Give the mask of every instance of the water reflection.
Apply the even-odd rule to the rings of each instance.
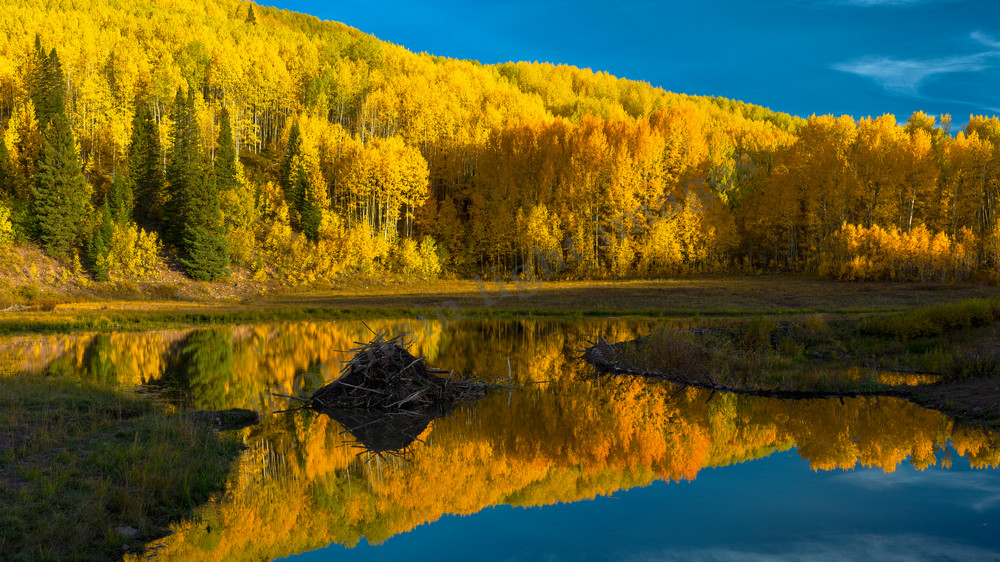
[[[719,394],[636,378],[585,378],[576,353],[586,339],[624,340],[648,331],[649,323],[626,321],[560,322],[528,320],[512,321],[369,323],[374,330],[414,332],[415,354],[426,356],[432,365],[489,380],[507,378],[506,358],[524,390],[498,394],[437,419],[418,420],[391,433],[366,429],[368,421],[303,411],[268,418],[259,426],[242,430],[248,448],[229,477],[226,492],[201,510],[199,520],[180,522],[175,532],[155,545],[158,558],[210,560],[274,558],[338,543],[352,547],[363,539],[375,544],[448,514],[471,514],[493,505],[537,506],[584,500],[657,481],[694,480],[704,468],[730,465],[793,449],[816,471],[871,466],[890,473],[905,461],[917,468],[949,465],[948,446],[977,468],[998,467],[1000,452],[997,436],[962,426],[943,415],[900,400],[867,398],[790,401]],[[28,372],[59,372],[121,387],[153,384],[181,407],[208,409],[242,407],[267,412],[293,407],[269,393],[306,394],[337,372],[348,348],[371,335],[361,322],[281,324],[181,332],[63,336],[0,342],[1,363]],[[406,448],[405,458],[358,453],[365,451],[390,451]]]

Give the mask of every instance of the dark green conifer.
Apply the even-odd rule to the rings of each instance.
[[[293,195],[295,178],[294,175],[293,164],[296,157],[300,155],[301,151],[301,141],[300,130],[297,122],[294,122],[290,131],[289,138],[279,172],[279,181],[290,207],[293,207]]]
[[[178,88],[172,115],[173,124],[170,132],[172,143],[165,176],[167,187],[163,211],[163,234],[166,241],[183,246],[186,226],[188,220],[186,214],[191,207],[189,203],[192,187],[200,178],[201,171],[200,166],[199,131],[195,115],[194,100],[194,90],[189,90],[187,96]]]
[[[183,245],[186,255],[181,262],[189,276],[198,280],[216,280],[229,275],[229,247],[225,237],[216,184],[213,170],[209,165],[205,165],[199,178],[190,185],[189,203],[183,233]]]
[[[117,223],[124,223],[132,221],[133,208],[133,196],[131,188],[125,180],[123,175],[116,168],[115,170],[111,186],[107,197],[107,201],[113,221]]]
[[[15,191],[15,170],[9,156],[9,152],[6,144],[0,139],[0,197],[10,197],[14,195]]]
[[[43,135],[41,152],[32,192],[32,209],[36,220],[37,234],[46,252],[57,258],[67,257],[84,232],[90,205],[91,189],[84,176],[75,147],[75,142],[67,119],[59,114],[49,123]]]
[[[88,250],[88,260],[94,273],[95,281],[109,281],[109,274],[107,263],[107,259],[111,249],[114,226],[114,222],[111,209],[106,199],[101,208],[101,220],[92,236]]]
[[[304,169],[300,166],[297,167],[294,192],[299,226],[301,230],[309,239],[314,241],[319,238],[319,230],[321,219],[321,213]]]
[[[248,5],[248,11],[247,16],[245,20],[247,24],[256,25],[257,21],[252,5]]]
[[[129,145],[127,164],[128,179],[134,196],[134,218],[145,225],[155,227],[160,225],[164,200],[162,156],[162,148],[158,129],[148,104],[143,101],[138,101],[132,123],[132,133]]]
[[[220,114],[219,133],[217,139],[217,145],[215,155],[214,167],[217,189],[220,192],[232,190],[237,187],[236,152],[232,132],[229,114],[224,107]]]
[[[35,107],[36,118],[39,124],[39,128],[43,129],[55,116],[64,114],[66,81],[58,55],[54,48],[46,55],[42,46],[40,38],[36,33],[34,65],[29,83],[31,99]]]

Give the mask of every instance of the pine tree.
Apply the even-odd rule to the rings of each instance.
[[[8,149],[5,142],[0,137],[0,197],[10,197],[14,195],[15,191],[15,172],[10,158]]]
[[[183,234],[183,246],[187,256],[180,260],[189,276],[197,280],[216,280],[229,275],[229,247],[223,231],[222,215],[220,209],[216,184],[212,168],[206,165],[197,181],[191,184],[190,198]]]
[[[88,260],[94,273],[95,281],[109,281],[109,274],[107,262],[111,246],[114,229],[114,221],[107,199],[101,207],[101,220],[92,236],[88,250]]]
[[[252,25],[256,25],[257,21],[252,5],[248,5],[248,11],[246,19],[246,23]]]
[[[121,173],[116,169],[113,176],[112,184],[107,197],[106,203],[110,208],[111,218],[117,223],[126,223],[132,221],[133,205],[133,195],[131,189]]]
[[[295,178],[295,203],[298,210],[298,222],[303,233],[311,240],[316,241],[319,237],[319,230],[321,219],[320,209],[308,180],[307,174],[302,166],[298,166]]]
[[[35,107],[36,118],[38,119],[39,127],[43,129],[56,116],[64,114],[65,108],[65,76],[57,53],[54,48],[46,55],[41,44],[40,36],[36,34],[35,47],[34,66],[30,81],[30,95]]]
[[[158,128],[153,119],[153,115],[147,103],[141,101],[136,103],[136,109],[132,123],[132,132],[128,153],[128,177],[136,204],[134,211],[135,219],[149,226],[159,226],[164,202],[162,156],[162,149]]]
[[[300,130],[297,122],[294,122],[291,128],[288,141],[279,172],[279,181],[290,207],[294,207],[293,186],[295,179],[293,166],[294,162],[301,152],[301,141]]]
[[[91,189],[83,174],[72,133],[67,118],[58,114],[48,125],[43,135],[41,152],[32,193],[32,208],[37,224],[37,234],[47,253],[58,258],[68,257],[71,250],[79,240],[85,229],[86,219],[90,206]]]
[[[220,192],[232,190],[237,187],[237,170],[235,144],[234,145],[229,113],[224,107],[220,114],[219,131],[215,156],[214,167],[217,189]]]
[[[164,240],[181,246],[184,242],[185,226],[188,221],[186,214],[191,207],[189,203],[192,186],[199,180],[200,168],[199,132],[194,110],[194,91],[189,89],[186,99],[182,91],[178,89],[172,116],[173,124],[170,132],[172,144],[165,177],[168,188],[163,210]]]

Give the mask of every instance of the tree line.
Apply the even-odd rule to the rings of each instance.
[[[530,63],[493,65],[415,54],[340,24],[237,0],[183,0],[168,6],[149,1],[114,7],[93,1],[41,9],[24,0],[3,0],[10,17],[0,27],[0,243],[33,238],[54,257],[79,260],[98,279],[154,278],[171,250],[192,278],[216,279],[239,267],[259,278],[306,284],[360,273],[432,276],[441,273],[580,278],[648,277],[710,271],[809,271],[844,279],[958,280],[997,276],[1000,246],[995,209],[999,178],[1000,120],[973,116],[962,131],[952,132],[950,118],[915,113],[902,124],[892,115],[869,118],[814,116],[804,119],[727,99],[687,96],[575,67]]]

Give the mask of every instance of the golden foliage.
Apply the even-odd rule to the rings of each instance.
[[[822,256],[819,272],[839,279],[856,280],[910,280],[921,281],[936,280],[943,281],[950,280],[961,281],[969,278],[977,262],[975,251],[975,236],[966,228],[960,229],[958,240],[953,240],[945,233],[932,234],[922,223],[908,232],[901,232],[893,228],[887,230],[877,226],[866,228],[856,225],[844,224],[840,230],[832,235]]]
[[[995,202],[1000,194],[1000,120],[973,116],[965,130],[950,135],[950,116],[937,120],[919,111],[902,124],[891,115],[855,120],[849,117],[818,116],[802,119],[730,100],[675,94],[641,83],[564,65],[513,63],[489,66],[410,52],[341,24],[257,5],[255,24],[246,22],[246,4],[231,0],[49,3],[44,8],[26,0],[6,0],[0,28],[0,107],[4,139],[16,171],[15,193],[25,198],[41,142],[29,93],[35,34],[59,52],[66,71],[66,104],[89,176],[101,184],[125,155],[136,98],[150,103],[165,143],[176,89],[197,89],[196,113],[203,151],[213,156],[218,116],[224,107],[231,117],[236,147],[248,167],[237,191],[221,196],[234,261],[265,277],[310,284],[361,271],[375,274],[392,268],[391,249],[406,250],[429,234],[440,245],[442,265],[464,274],[495,272],[533,277],[631,277],[741,268],[821,271],[839,277],[918,279],[923,275],[870,264],[878,255],[855,257],[827,249],[845,224],[902,233],[899,244],[924,244],[919,229],[947,236],[954,263],[925,278],[952,280],[983,274],[995,277],[1000,253]],[[291,231],[298,221],[271,182],[294,122],[301,133],[301,147],[292,164],[304,170],[311,196],[324,213],[324,236],[305,241]]]
[[[120,223],[114,225],[109,254],[107,258],[107,268],[111,281],[156,281],[166,269],[160,256],[162,248],[156,233],[148,232],[132,223]]]

